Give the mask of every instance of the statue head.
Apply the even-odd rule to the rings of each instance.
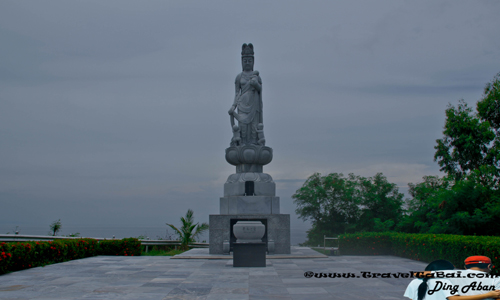
[[[249,44],[243,44],[242,47],[242,53],[241,51],[242,59],[242,67],[243,71],[253,71],[254,61],[254,55],[253,46],[250,42]]]
[[[234,130],[232,131],[236,131],[235,132],[239,130],[239,126],[237,125],[233,125],[232,129]]]

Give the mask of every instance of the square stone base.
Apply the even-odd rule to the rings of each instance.
[[[233,260],[233,267],[266,267],[266,243],[234,243]]]
[[[280,201],[279,197],[271,196],[232,196],[230,197],[220,197],[220,214],[235,215],[272,214],[280,214]]]
[[[249,214],[243,215],[209,215],[209,254],[223,254],[223,241],[229,241],[231,249],[236,239],[232,234],[231,223],[234,223],[239,220],[261,221],[266,227],[266,232],[263,241],[267,245],[267,241],[272,240],[275,242],[275,254],[290,254],[290,214]]]

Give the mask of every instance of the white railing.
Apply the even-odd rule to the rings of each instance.
[[[139,240],[141,241],[141,245],[146,246],[145,251],[147,253],[149,249],[149,246],[162,245],[173,245],[177,250],[177,246],[178,246],[182,245],[180,241],[165,240],[151,240],[147,239],[149,240]],[[195,248],[208,248],[210,244],[206,243],[192,243],[188,245],[190,246],[188,247]]]
[[[50,241],[60,239],[81,239],[85,237],[72,237],[54,236],[32,235],[7,234],[0,234],[0,242],[12,242],[33,241]],[[99,241],[103,240],[107,240],[104,238],[91,238]]]
[[[0,242],[11,242],[34,241],[49,241],[61,239],[82,239],[86,237],[73,237],[53,236],[31,235],[5,234],[0,234]],[[140,239],[141,245],[146,246],[146,253],[149,246],[162,245],[166,246],[167,245],[179,246],[181,243],[180,241],[172,240],[160,240]],[[208,248],[210,244],[206,243],[192,243],[189,247],[196,248]],[[100,241],[107,240],[111,240],[115,239],[114,237],[112,238],[91,238]]]
[[[180,245],[181,243],[180,241],[166,240],[140,240],[142,245],[148,245],[146,246],[155,245]],[[209,247],[209,243],[192,243],[188,246],[195,248],[205,248]]]

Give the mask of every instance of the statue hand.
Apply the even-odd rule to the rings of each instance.
[[[258,86],[258,82],[256,77],[253,77],[250,81],[250,85],[251,85],[255,88],[259,87]]]
[[[233,105],[228,112],[229,115],[232,115],[234,112],[235,108]]]

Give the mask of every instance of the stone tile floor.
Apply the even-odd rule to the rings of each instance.
[[[316,251],[308,247],[304,247],[292,246],[291,249],[290,254],[275,254],[265,256],[269,259],[298,258],[304,259],[309,258],[326,258],[327,256]],[[173,257],[175,259],[185,259],[189,258],[194,259],[205,259],[203,258],[212,259],[231,259],[233,255],[215,254],[209,254],[207,248],[195,248],[188,251],[182,253]]]
[[[361,271],[384,273],[393,273],[423,270],[427,264],[407,259],[390,256],[334,256],[318,258],[298,258],[294,254],[293,258],[267,259],[267,268],[233,268],[231,259],[174,259],[156,256],[128,257],[99,256],[36,268],[0,275],[0,299],[177,299],[263,299],[311,299],[315,300],[328,299],[406,299],[402,296],[411,278],[305,278],[304,273],[308,271],[319,273],[354,273],[356,277],[361,275]],[[303,247],[296,247],[291,253],[303,252],[305,257],[312,251]],[[197,249],[196,255],[204,254]]]

